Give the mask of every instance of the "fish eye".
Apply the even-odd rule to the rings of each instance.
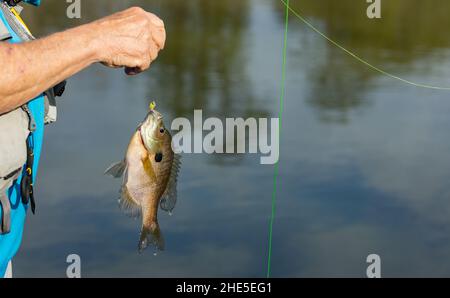
[[[164,128],[160,128],[160,132],[162,135],[165,131],[165,129]]]

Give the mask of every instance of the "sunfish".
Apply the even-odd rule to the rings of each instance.
[[[139,126],[130,141],[124,160],[111,165],[104,173],[117,178],[123,176],[123,181],[120,193],[119,203],[122,208],[133,216],[142,216],[142,225],[138,247],[140,253],[150,244],[155,246],[159,250],[164,250],[164,240],[158,222],[158,206],[170,213],[174,209],[177,199],[177,178],[180,167],[180,156],[173,152],[171,144],[172,138],[170,132],[164,127],[162,115],[154,109],[156,104],[152,103],[148,114],[145,119]]]

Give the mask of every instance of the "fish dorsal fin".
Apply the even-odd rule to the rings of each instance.
[[[171,172],[167,186],[162,196],[160,204],[161,209],[170,213],[174,208],[176,204],[177,200],[177,183],[178,175],[181,165],[181,157],[179,154],[175,154],[172,164]]]

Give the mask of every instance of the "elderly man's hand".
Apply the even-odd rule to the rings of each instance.
[[[163,22],[153,14],[147,12],[140,8],[131,8],[89,24],[77,27],[29,42],[17,44],[11,44],[7,42],[0,42],[0,64],[5,75],[0,82],[0,115],[16,108],[27,102],[58,83],[96,62],[100,62],[111,67],[125,67],[125,72],[130,75],[139,73],[149,68],[151,63],[156,59],[160,50],[164,48],[166,36]]]
[[[164,48],[166,38],[166,34],[163,21],[155,15],[144,10],[138,7],[134,7],[102,19],[88,25],[92,28],[93,32],[97,32],[95,40],[93,42],[95,48],[100,62],[110,67],[124,67],[127,74],[131,75],[139,73],[149,68],[151,63],[157,58],[159,51]]]

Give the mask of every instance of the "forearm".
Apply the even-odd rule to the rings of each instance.
[[[80,71],[96,61],[111,67],[125,67],[126,74],[136,74],[149,68],[152,61],[156,59],[159,51],[164,48],[166,36],[163,21],[156,16],[137,7],[133,7],[89,24],[74,28],[61,33],[57,33],[48,37],[30,42],[19,44],[0,43],[0,115],[10,111],[22,105],[58,83]]]
[[[54,34],[45,38],[21,44],[16,44],[0,43],[0,63],[2,71],[0,82],[0,115],[22,105],[46,90],[90,65],[98,60],[97,50],[95,44],[95,30],[88,25],[84,25],[64,32]]]

